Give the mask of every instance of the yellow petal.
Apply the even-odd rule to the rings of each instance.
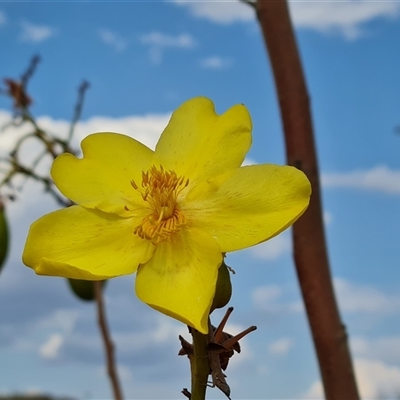
[[[96,280],[110,278],[135,272],[139,264],[148,261],[155,247],[150,242],[139,238],[133,231],[138,222],[128,218],[122,218],[112,214],[107,214],[97,210],[86,209],[80,206],[73,206],[46,215],[33,223],[29,232],[23,255],[23,263],[34,269],[37,274],[43,275],[60,276],[77,279]]]
[[[203,189],[197,188],[197,194],[204,192],[205,196],[182,203],[182,211],[195,227],[209,232],[221,246],[221,251],[225,252],[239,250],[254,245],[271,238],[287,228],[302,215],[308,205],[312,187],[304,173],[293,167],[264,164],[242,167],[223,183],[217,191],[208,191],[204,182]]]
[[[237,168],[241,165],[251,145],[251,136],[252,122],[248,111],[244,105],[235,105],[220,116],[216,114],[213,102],[207,98],[197,97],[183,103],[173,114],[158,143],[155,151],[156,159],[167,169],[173,169],[178,175],[190,179],[190,186],[195,186],[198,180],[204,180]]]
[[[218,269],[222,261],[222,256],[218,244],[207,234],[198,230],[182,230],[169,241],[165,241],[157,244],[154,254],[150,261],[139,267],[136,280],[136,293],[141,300],[157,310],[183,322],[203,333],[208,333],[208,317],[215,291]]]
[[[63,194],[74,202],[89,208],[97,208],[103,211],[123,215],[130,214],[124,209],[125,205],[130,209],[134,209],[134,205],[142,200],[139,193],[133,188],[130,182],[134,180],[139,187],[142,179],[142,171],[147,171],[152,161],[153,151],[134,139],[124,135],[113,133],[98,133],[87,136],[82,142],[83,158],[79,159],[72,155],[67,153],[60,155],[53,163],[51,174],[57,186]]]

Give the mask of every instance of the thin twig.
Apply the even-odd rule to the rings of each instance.
[[[114,347],[109,331],[104,308],[102,292],[103,292],[102,287],[103,286],[101,281],[94,281],[93,284],[94,284],[95,296],[97,307],[98,322],[102,336],[105,351],[107,366],[107,370],[111,383],[114,395],[115,400],[122,400],[123,398],[118,378],[114,355]]]
[[[78,90],[78,98],[75,106],[73,118],[70,125],[69,133],[67,139],[67,143],[69,143],[72,139],[75,128],[78,121],[80,120],[82,112],[85,95],[90,85],[88,81],[83,81],[79,87]]]
[[[43,177],[37,174],[32,170],[24,167],[20,165],[14,167],[13,174],[17,174],[18,173],[22,174],[26,177],[32,178],[42,183],[45,187],[45,191],[51,194],[58,204],[62,206],[67,207],[71,205],[71,202],[58,195],[57,191],[55,190],[53,181],[48,177]],[[21,185],[17,190],[21,190],[22,184]]]
[[[358,400],[359,396],[354,374],[345,328],[341,321],[332,284],[323,223],[318,164],[313,134],[313,128],[308,93],[286,0],[267,1],[257,0],[257,12],[273,70],[285,136],[287,161],[289,165],[293,165],[305,172],[311,183],[313,191],[308,209],[293,227],[294,256],[297,273],[318,358],[326,398],[333,400]]]
[[[28,82],[33,75],[36,70],[36,68],[40,61],[40,57],[37,53],[37,55],[35,55],[31,58],[30,63],[26,71],[22,74],[21,78],[21,82],[24,88],[26,88]]]
[[[35,136],[44,143],[48,152],[53,158],[54,159],[59,155],[57,151],[55,149],[55,144],[57,141],[53,138],[48,135],[45,131],[40,128],[35,119],[30,113],[26,107],[22,107],[22,112],[23,112],[22,116],[24,120],[29,121],[33,126],[35,130],[34,129],[33,135]]]
[[[0,93],[5,94],[14,100],[15,114],[11,122],[0,127],[0,132],[12,126],[21,126],[26,122],[32,125],[33,131],[19,138],[16,143],[8,158],[0,160],[9,164],[10,170],[5,172],[8,174],[0,181],[0,187],[6,184],[15,189],[12,184],[12,178],[16,175],[23,175],[26,179],[31,178],[44,184],[45,190],[51,194],[60,205],[67,207],[72,205],[71,201],[60,196],[50,175],[42,176],[34,170],[45,155],[49,154],[54,159],[62,153],[67,152],[73,154],[78,153],[71,148],[71,142],[75,128],[81,116],[85,93],[89,86],[88,82],[84,81],[80,86],[78,92],[78,97],[68,135],[67,140],[60,139],[55,135],[42,130],[38,124],[34,116],[30,113],[29,108],[32,100],[26,92],[26,86],[30,79],[33,75],[40,60],[40,56],[34,56],[31,60],[29,65],[19,81],[11,79],[5,79],[6,91],[0,89]],[[122,400],[122,394],[119,383],[114,357],[114,347],[108,329],[102,295],[102,282],[94,282],[96,300],[98,315],[98,321],[105,349],[107,364],[107,368],[114,394],[116,400]],[[19,158],[22,145],[30,138],[36,139],[43,143],[44,149],[33,161],[30,166],[24,166],[21,162]],[[21,188],[26,181],[24,181],[20,187]]]

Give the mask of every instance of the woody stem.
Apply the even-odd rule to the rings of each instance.
[[[191,327],[191,331],[193,339],[193,345],[194,355],[190,358],[191,364],[191,400],[204,400],[205,398],[207,386],[207,382],[210,369],[208,354],[208,336],[199,332]]]
[[[110,380],[115,400],[122,400],[123,398],[122,391],[120,385],[118,376],[116,366],[114,351],[114,347],[109,330],[106,318],[102,292],[102,281],[93,281],[94,288],[97,307],[98,321],[105,349],[106,360],[107,364],[107,370]]]
[[[295,166],[303,171],[309,179],[313,188],[309,208],[293,227],[294,260],[319,363],[326,398],[332,400],[356,400],[360,399],[354,373],[345,327],[341,320],[333,287],[324,230],[318,161],[314,137],[309,96],[299,52],[292,24],[287,0],[269,1],[258,0],[255,5],[273,70],[285,136],[287,160],[289,165]]]

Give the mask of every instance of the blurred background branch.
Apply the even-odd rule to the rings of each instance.
[[[85,96],[89,86],[88,81],[83,81],[78,89],[78,95],[68,133],[65,139],[46,131],[40,127],[30,110],[33,100],[27,91],[27,85],[33,76],[40,61],[40,57],[36,55],[31,58],[29,65],[19,80],[8,78],[4,79],[5,88],[0,93],[7,96],[13,101],[13,119],[0,128],[0,133],[12,127],[20,127],[27,123],[30,132],[17,139],[11,152],[5,157],[0,158],[3,176],[0,181],[0,190],[7,186],[12,192],[2,196],[12,201],[18,200],[17,194],[21,192],[28,178],[42,184],[46,193],[49,193],[60,206],[68,207],[74,204],[60,194],[51,177],[49,164],[46,168],[38,168],[41,161],[49,155],[52,161],[59,155],[67,152],[77,156],[78,152],[72,145],[75,128],[81,117]],[[106,318],[106,312],[103,299],[103,293],[105,281],[97,282],[68,279],[70,290],[82,301],[95,301],[97,309],[97,320],[103,343],[108,374],[115,400],[123,400],[114,354],[114,347]],[[30,161],[26,161],[26,153],[23,153],[24,146],[28,148],[28,153],[31,157],[31,140],[41,143],[42,151],[35,155]],[[3,217],[5,204],[0,198],[0,210]],[[23,178],[17,185],[15,181],[19,176]],[[7,247],[9,239],[7,230]],[[6,244],[2,239],[2,244]]]

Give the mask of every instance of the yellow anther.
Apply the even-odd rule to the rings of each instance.
[[[182,177],[178,177],[174,170],[166,171],[161,165],[158,170],[154,165],[147,171],[142,173],[141,189],[132,179],[131,184],[134,189],[141,193],[142,199],[150,205],[151,211],[142,221],[140,225],[135,228],[134,233],[144,239],[150,240],[155,244],[170,238],[172,234],[179,231],[186,223],[186,219],[179,207],[178,200],[181,193],[189,184],[189,180]]]

